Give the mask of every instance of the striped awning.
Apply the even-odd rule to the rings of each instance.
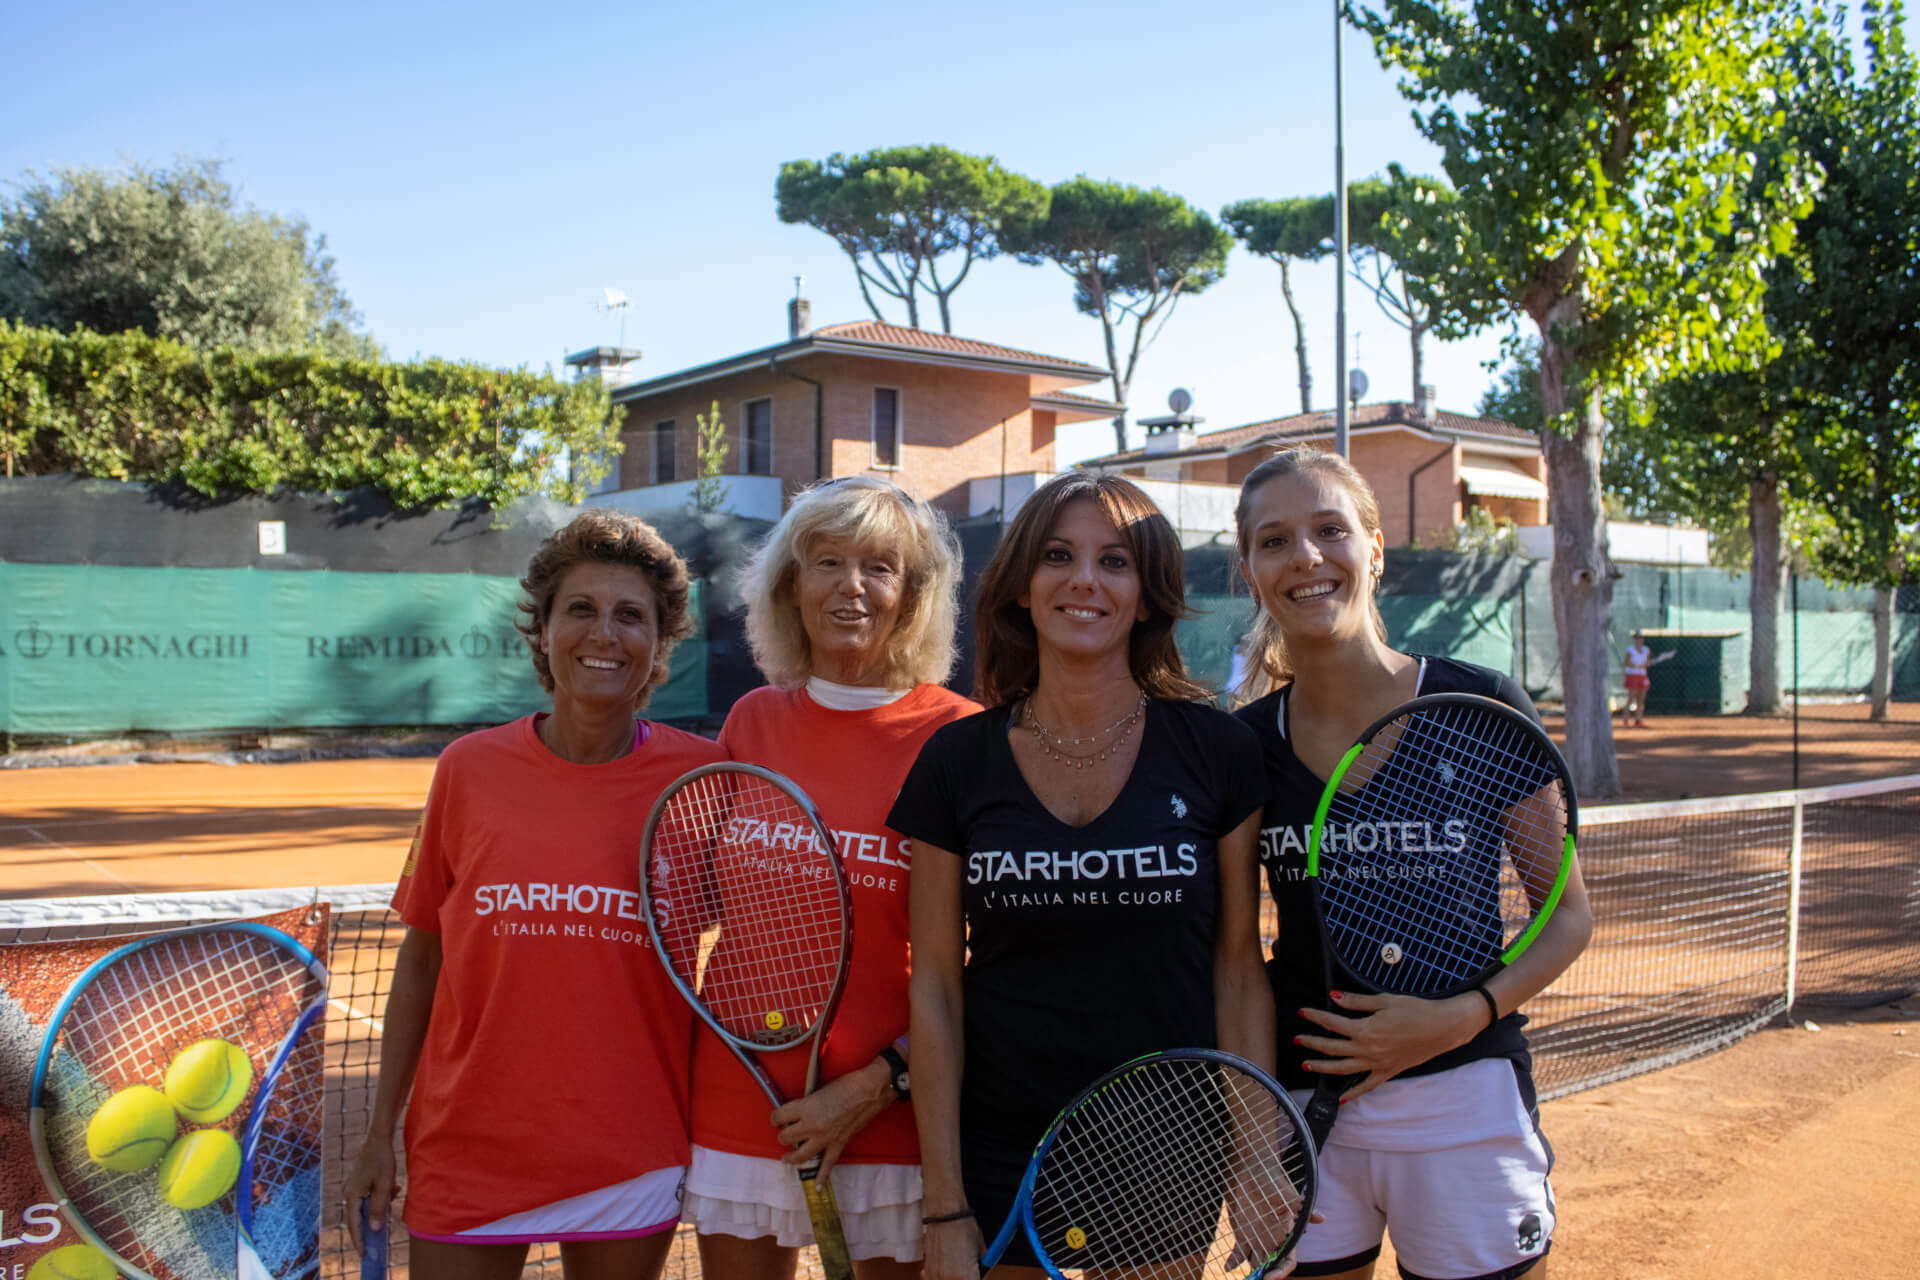
[[[1544,483],[1523,471],[1517,465],[1490,461],[1485,463],[1461,464],[1458,469],[1459,477],[1469,492],[1480,496],[1543,500],[1547,498],[1547,489]]]

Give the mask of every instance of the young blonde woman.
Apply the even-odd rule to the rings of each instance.
[[[985,1239],[1005,1221],[1032,1148],[1057,1110],[1100,1073],[1144,1052],[1213,1044],[1267,1066],[1273,1062],[1272,1010],[1259,965],[1255,842],[1262,787],[1252,732],[1205,702],[1206,691],[1185,676],[1172,632],[1184,608],[1181,547],[1169,523],[1137,487],[1116,478],[1074,473],[1044,484],[1017,513],[980,582],[976,619],[978,697],[991,709],[935,732],[909,774],[888,823],[913,838],[911,905],[913,1080],[925,1184],[926,1280],[976,1280]],[[1038,1276],[1026,1239],[1018,1236],[995,1275]]]
[[[1306,843],[1324,780],[1371,722],[1421,693],[1462,692],[1494,697],[1538,719],[1526,693],[1502,673],[1454,660],[1399,651],[1390,646],[1375,600],[1385,555],[1377,504],[1365,480],[1338,455],[1297,449],[1270,458],[1245,477],[1236,513],[1241,570],[1260,607],[1247,665],[1252,691],[1270,690],[1236,713],[1257,734],[1267,782],[1259,852],[1280,919],[1268,973],[1277,1013],[1279,1076],[1303,1101],[1323,1076],[1353,1077],[1322,1159],[1319,1211],[1326,1221],[1307,1232],[1299,1252],[1297,1275],[1369,1280],[1385,1233],[1392,1235],[1402,1277],[1418,1280],[1543,1276],[1556,1214],[1548,1179],[1552,1154],[1540,1135],[1521,1005],[1565,970],[1592,935],[1591,909],[1576,865],[1556,913],[1521,960],[1485,984],[1493,1005],[1472,991],[1446,1000],[1326,991],[1319,935],[1305,882]]]

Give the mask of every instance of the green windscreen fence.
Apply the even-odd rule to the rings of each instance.
[[[157,730],[495,723],[544,708],[549,701],[536,682],[524,640],[514,628],[519,589],[513,577],[477,574],[309,572],[0,563],[0,724],[16,735],[52,735]],[[705,646],[697,636],[675,649],[670,682],[655,692],[647,714],[659,720],[708,714]],[[690,609],[700,619],[703,582],[696,580]]]

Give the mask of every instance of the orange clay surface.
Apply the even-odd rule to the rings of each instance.
[[[397,876],[432,777],[432,759],[371,759],[274,765],[158,764],[60,767],[0,772],[0,883],[8,896],[64,896],[132,892],[388,882]]]
[[[1820,1026],[1769,1029],[1708,1058],[1547,1103],[1544,1124],[1558,1156],[1555,1181],[1562,1219],[1549,1271],[1556,1279],[1845,1276],[1879,1280],[1913,1276],[1920,1251],[1920,1055],[1920,999],[1854,1014],[1800,1011]],[[0,771],[0,893],[25,896],[381,882],[396,875],[431,778],[432,761],[383,759],[286,765],[153,764]],[[1652,800],[1789,787],[1791,723],[1730,718],[1655,719],[1647,730],[1616,730],[1626,800]],[[1894,725],[1869,725],[1862,707],[1817,708],[1802,714],[1802,785],[1822,785],[1920,770],[1920,707],[1897,705]],[[1375,1274],[1396,1275],[1389,1252]],[[679,1257],[675,1275],[698,1274]]]

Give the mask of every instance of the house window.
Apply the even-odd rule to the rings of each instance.
[[[897,469],[901,464],[902,447],[898,389],[877,386],[874,391],[872,424],[873,466],[880,469]]]
[[[768,475],[772,473],[773,436],[771,399],[761,399],[745,403],[744,407],[745,427],[745,474]]]
[[[673,483],[676,478],[676,425],[674,420],[666,420],[656,424],[653,433],[652,467],[653,471],[652,479],[655,484]]]

